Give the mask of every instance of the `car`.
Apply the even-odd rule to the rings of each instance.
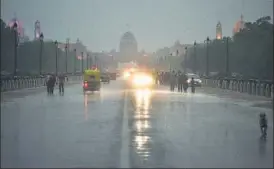
[[[202,81],[199,75],[191,73],[188,73],[186,74],[188,78],[187,82],[190,84],[191,83],[191,79],[194,78],[194,82],[195,86],[201,87],[202,85]]]
[[[101,78],[101,82],[106,83],[110,83],[110,76],[108,74],[104,73],[102,73]]]
[[[144,71],[138,71],[133,73],[132,73],[128,80],[128,85],[130,88],[137,89],[153,89],[155,85],[155,83],[152,73]]]
[[[112,80],[116,80],[116,73],[109,73],[111,81]]]

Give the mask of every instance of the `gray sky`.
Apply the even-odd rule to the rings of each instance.
[[[273,19],[273,7],[272,0],[175,0],[2,0],[1,9],[1,18],[7,22],[13,17],[15,12],[19,20],[23,21],[23,26],[26,30],[26,34],[33,38],[34,26],[34,22],[38,19],[41,23],[42,31],[46,39],[56,39],[63,42],[69,36],[72,42],[79,38],[90,50],[95,51],[118,49],[120,38],[124,32],[128,30],[126,24],[130,24],[130,29],[134,34],[138,43],[139,50],[143,49],[151,52],[161,47],[172,45],[177,39],[184,44],[192,44],[194,40],[203,41],[207,36],[215,38],[215,27],[219,19],[222,24],[224,36],[231,36],[233,27],[236,21],[239,19],[242,12],[246,21],[255,21],[258,17],[269,15]]]

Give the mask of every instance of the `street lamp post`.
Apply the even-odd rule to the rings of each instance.
[[[68,51],[67,53],[68,49],[68,44],[66,42],[65,49],[65,67],[66,73],[68,73],[67,70],[67,55]]]
[[[42,72],[42,58],[43,44],[43,40],[44,36],[42,32],[39,37],[40,41],[40,48],[39,63],[39,73],[41,76]]]
[[[229,67],[229,40],[227,36],[226,39],[226,75],[228,78],[229,74],[229,70],[230,72]]]
[[[196,75],[197,72],[197,64],[196,51],[196,40],[194,43],[194,61],[193,70]]]
[[[65,60],[66,64],[65,68],[67,74],[68,72],[68,61],[67,56],[68,58],[67,54],[68,56],[69,44],[69,38],[66,39],[65,51],[66,49],[65,53],[66,51],[65,56]]]
[[[86,61],[87,70],[89,67],[89,54],[87,54]]]
[[[13,73],[15,77],[17,74],[17,54],[18,40],[18,35],[17,30],[18,26],[16,22],[15,21],[13,25],[14,35],[14,73]]]
[[[55,73],[57,76],[58,72],[58,43],[56,39],[55,44],[56,50],[55,63],[55,70],[56,72]]]
[[[208,44],[210,41],[209,37],[206,37],[208,38],[204,41],[206,44],[206,76],[210,75],[209,74],[209,55]]]
[[[76,73],[76,58],[77,56],[76,49],[74,49],[75,56],[74,57],[74,73]]]
[[[186,65],[187,59],[187,47],[185,47],[185,52],[184,65],[184,73],[186,73],[186,67],[187,63]]]
[[[93,56],[95,57],[95,64],[97,68],[97,56]]]
[[[171,73],[172,70],[172,60],[171,62],[172,57],[172,53],[170,53],[170,55],[168,59],[169,63],[169,69]]]
[[[90,66],[92,66],[94,62],[93,60],[93,56],[91,54],[90,59]]]
[[[83,52],[81,52],[81,56],[82,62],[81,61],[82,65],[81,63],[82,73],[84,72],[83,65],[84,65],[83,60],[84,62]]]

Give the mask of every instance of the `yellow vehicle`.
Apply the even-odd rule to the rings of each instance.
[[[89,91],[99,91],[101,87],[101,82],[100,84],[101,79],[101,75],[99,70],[97,69],[87,69],[89,70],[85,70],[83,76],[83,90],[84,92]]]

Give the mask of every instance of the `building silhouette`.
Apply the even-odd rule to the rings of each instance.
[[[34,24],[34,39],[37,40],[40,38],[41,32],[41,28],[40,21],[37,20]]]
[[[120,55],[119,60],[122,61],[130,61],[135,60],[138,54],[138,49],[137,42],[133,33],[128,31],[129,32],[124,33],[121,38],[120,42],[119,51]]]
[[[222,40],[222,26],[220,22],[221,21],[219,21],[216,26],[216,39],[220,40],[221,38]]]
[[[233,30],[232,34],[233,32],[233,36],[234,35],[239,32],[245,28],[245,23],[243,17],[243,15],[241,15],[240,20],[235,23]]]

